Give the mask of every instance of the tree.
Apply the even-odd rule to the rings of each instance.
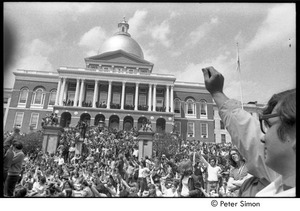
[[[179,146],[179,139],[170,133],[156,133],[153,145],[153,151],[156,157],[161,157],[162,154],[164,154],[169,158],[173,156],[178,152]]]
[[[38,148],[40,149],[42,148],[43,138],[43,133],[40,131],[36,131],[38,132],[32,132],[23,136],[22,136],[23,150],[24,153],[27,154],[34,151]]]

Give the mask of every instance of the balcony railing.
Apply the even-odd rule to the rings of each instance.
[[[131,105],[125,104],[124,107],[125,110],[134,110],[134,105]]]
[[[156,111],[161,112],[165,112],[166,111],[166,107],[156,107]]]
[[[93,105],[91,101],[87,102],[86,101],[82,101],[82,106],[80,107],[93,107]],[[74,102],[73,100],[69,100],[67,101],[63,101],[63,106],[74,106]],[[149,107],[148,105],[139,105],[138,108],[138,110],[143,111],[148,111]],[[110,105],[110,109],[121,109],[121,105],[120,104],[112,103]],[[103,103],[96,102],[96,108],[107,108],[107,104]],[[135,106],[133,105],[125,104],[124,107],[125,110],[134,110],[135,108]],[[156,109],[157,112],[166,112],[166,107],[157,106]],[[153,110],[153,106],[151,106],[151,111]],[[79,102],[80,101],[77,101],[77,106]]]
[[[120,104],[111,103],[110,106],[111,109],[120,109],[121,108]]]
[[[138,110],[147,111],[148,110],[148,106],[146,105],[139,105],[138,108]]]

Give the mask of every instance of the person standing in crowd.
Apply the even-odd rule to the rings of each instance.
[[[206,89],[210,92],[219,109],[220,116],[231,136],[234,144],[247,161],[247,165],[249,173],[261,179],[266,179],[271,182],[270,184],[258,192],[256,196],[260,197],[273,196],[279,197],[286,196],[295,196],[296,158],[296,90],[292,89],[272,96],[268,103],[267,107],[263,112],[258,121],[247,112],[242,109],[240,102],[230,99],[223,93],[224,77],[216,70],[212,67],[202,68]]]
[[[179,193],[181,197],[202,197],[204,196],[201,191],[201,188],[203,188],[203,183],[202,185],[199,179],[193,172],[192,162],[189,160],[185,160],[187,161],[182,161],[179,166],[181,172],[182,174],[179,183],[178,193]]]
[[[148,191],[149,189],[147,183],[147,179],[146,179],[149,175],[150,177],[150,170],[146,167],[146,163],[145,160],[141,161],[140,163],[138,176],[139,186],[139,196],[141,196],[142,195],[144,191]]]
[[[3,151],[4,154],[3,159],[3,186],[5,183],[5,181],[7,177],[8,171],[11,165],[14,155],[12,147],[10,143],[11,143],[10,141],[6,141],[4,142]]]
[[[21,141],[22,135],[21,137],[20,130],[20,129],[16,127],[13,129],[13,134],[10,136],[6,138],[5,142],[9,143],[10,145],[14,144],[12,143],[16,141]]]
[[[23,145],[21,142],[13,140],[14,144],[13,145],[13,150],[14,156],[10,166],[8,170],[8,172],[4,187],[4,195],[8,197],[12,197],[13,196],[15,187],[20,178],[20,174],[22,170],[23,161],[25,156],[22,150],[23,149]]]
[[[229,177],[227,185],[227,196],[236,197],[238,196],[239,192],[239,190],[244,181],[249,178],[253,176],[252,175],[248,173],[248,170],[246,166],[245,161],[242,157],[238,151],[239,150],[232,148],[229,155],[229,159],[231,166]]]
[[[210,158],[210,162],[207,162],[205,158],[202,156],[200,157],[201,161],[207,169],[207,187],[206,189],[207,193],[210,193],[211,189],[215,189],[218,193],[219,185],[219,177],[222,177],[221,173],[222,169],[218,166],[216,164],[216,160],[214,157]]]

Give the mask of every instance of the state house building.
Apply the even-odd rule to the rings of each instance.
[[[190,139],[208,142],[214,142],[221,137],[215,135],[215,107],[211,96],[203,84],[177,81],[175,75],[152,73],[154,64],[144,59],[143,51],[139,45],[128,32],[129,26],[125,19],[118,24],[118,31],[101,46],[99,54],[85,59],[86,68],[61,67],[55,72],[51,72],[27,70],[18,70],[14,72],[15,82],[12,91],[5,90],[11,95],[4,109],[4,131],[10,131],[15,127],[20,127],[21,132],[27,133],[29,129],[40,130],[42,118],[52,113],[57,113],[61,127],[76,126],[79,120],[87,120],[90,125],[97,125],[101,120],[106,126],[120,130],[129,130],[133,128],[139,129],[145,119],[151,120],[152,128],[155,132],[171,132],[174,126],[184,140]]]

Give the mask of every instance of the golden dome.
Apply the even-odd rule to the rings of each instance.
[[[113,36],[106,41],[104,43],[101,48],[99,52],[100,54],[113,51],[119,50],[123,50],[128,53],[133,54],[138,57],[144,59],[143,51],[142,50],[138,43],[135,40],[128,36],[124,34],[117,34]]]
[[[99,53],[101,54],[104,53],[118,50],[122,50],[126,52],[134,55],[139,57],[140,58],[144,59],[144,57],[143,52],[139,44],[133,39],[132,39],[130,34],[128,33],[129,25],[126,21],[124,16],[122,21],[118,23],[119,32],[118,32],[113,36],[106,41],[104,43],[100,49]]]

